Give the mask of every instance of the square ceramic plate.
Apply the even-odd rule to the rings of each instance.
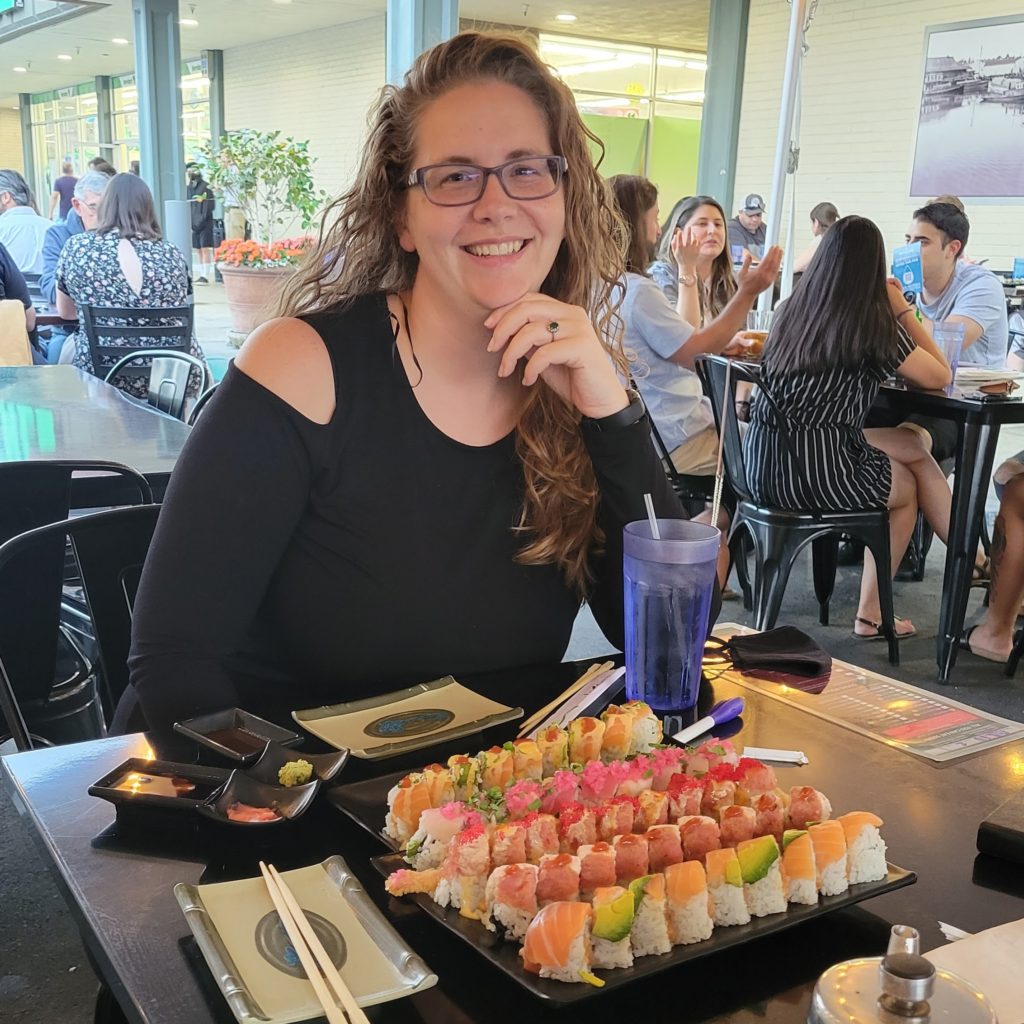
[[[292,718],[306,730],[337,749],[348,748],[353,756],[373,760],[394,756],[473,734],[490,727],[523,717],[523,709],[508,707],[462,686],[451,675],[403,690],[357,701],[293,712]]]
[[[261,877],[195,887],[180,882],[173,891],[216,983],[239,1024],[288,1024],[322,1016],[322,1010],[312,987],[297,962]],[[408,995],[436,985],[437,977],[405,943],[374,904],[341,857],[332,856],[320,864],[281,873],[360,1006],[369,1006]]]

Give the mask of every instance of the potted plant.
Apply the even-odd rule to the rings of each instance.
[[[281,133],[245,129],[224,134],[215,151],[211,142],[203,152],[207,180],[227,202],[241,208],[250,227],[251,240],[229,239],[216,249],[215,258],[224,283],[235,332],[243,337],[265,318],[284,278],[291,274],[311,241],[307,238],[272,240],[285,224],[298,220],[304,230],[310,228],[327,194],[315,188],[312,176],[314,158],[308,153],[308,142],[281,137]]]

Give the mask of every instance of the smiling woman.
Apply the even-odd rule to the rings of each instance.
[[[119,710],[120,725],[137,725],[136,696],[151,728],[206,709],[239,704],[256,711],[324,704],[378,693],[450,673],[459,675],[560,661],[584,595],[610,640],[622,644],[622,524],[645,516],[643,494],[649,491],[662,518],[683,516],[651,445],[645,407],[615,373],[626,365],[615,331],[623,229],[587,151],[589,137],[567,89],[521,39],[466,32],[421,55],[400,87],[386,86],[374,108],[355,183],[328,211],[318,244],[289,284],[279,318],[254,331],[194,431],[170,484],[135,608],[131,690]]]

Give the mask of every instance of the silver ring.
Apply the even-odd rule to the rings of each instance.
[[[546,325],[546,328],[549,332],[551,336],[551,341],[554,342],[556,335],[560,328],[560,325],[557,321],[553,320]]]

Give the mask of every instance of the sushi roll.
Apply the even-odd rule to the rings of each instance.
[[[696,755],[706,757],[710,769],[722,764],[734,766],[738,764],[740,758],[730,740],[711,737],[696,748]]]
[[[564,808],[558,816],[559,848],[562,853],[576,853],[580,846],[594,843],[598,840],[596,815],[594,809],[575,802]]]
[[[623,795],[637,798],[641,792],[651,790],[653,783],[653,768],[648,757],[644,755],[639,755],[624,763],[624,767],[616,791],[617,795]]]
[[[397,897],[421,893],[429,895],[433,898],[442,876],[442,870],[435,868],[427,870],[420,870],[400,869],[391,873],[385,881],[385,888],[388,893]]]
[[[684,773],[675,773],[670,779],[667,790],[669,798],[669,813],[672,820],[678,821],[680,817],[699,815],[701,799],[703,795],[703,785],[700,779]]]
[[[385,820],[385,831],[388,836],[397,841],[404,847],[419,828],[419,822],[422,812],[430,808],[430,788],[423,778],[422,773],[411,773],[399,781],[388,793],[388,810]]]
[[[505,865],[526,863],[527,859],[527,829],[522,820],[503,823],[495,826],[490,836],[491,846],[491,861],[493,867]]]
[[[743,880],[740,865],[735,849],[731,848],[708,851],[706,857],[706,872],[709,895],[712,903],[712,916],[715,926],[729,926],[749,923],[751,918],[744,896]]]
[[[513,762],[513,776],[515,780],[529,780],[540,781],[543,777],[543,761],[540,747],[536,740],[524,737],[512,741],[506,745],[511,747]]]
[[[820,792],[812,787],[806,786],[791,788],[788,815],[790,827],[797,829],[805,829],[812,823],[824,822],[831,817],[831,805],[827,798]]]
[[[548,726],[538,731],[536,735],[536,741],[541,752],[542,760],[542,778],[550,778],[558,771],[568,768],[568,735],[566,731],[556,726]]]
[[[835,895],[843,893],[848,889],[847,867],[848,860],[845,834],[842,824],[833,820],[810,825],[808,831],[813,845],[815,860],[817,888],[822,895]]]
[[[511,750],[504,747],[495,746],[477,754],[480,766],[479,777],[479,784],[482,789],[486,790],[494,788],[503,791],[513,780],[513,755]]]
[[[717,822],[711,817],[697,815],[681,818],[678,822],[683,845],[684,855],[685,860],[703,860],[708,851],[721,848],[720,828]]]
[[[649,857],[648,840],[646,834],[634,834],[615,836],[612,843],[616,859],[616,882],[620,885],[627,885],[634,880],[649,873]]]
[[[600,888],[616,885],[616,859],[613,847],[607,842],[600,841],[595,843],[581,846],[577,853],[580,863],[580,889],[582,894],[591,894]]]
[[[429,789],[431,807],[437,808],[454,800],[454,788],[449,770],[446,766],[439,764],[432,764],[424,768],[422,772],[422,779]]]
[[[497,867],[491,873],[486,883],[485,894],[486,911],[482,922],[490,931],[496,931],[499,924],[502,928],[506,939],[521,941],[525,938],[527,928],[539,911],[536,895],[538,867],[531,864],[509,864]]]
[[[438,867],[442,864],[451,840],[458,832],[469,825],[483,822],[483,816],[460,802],[453,801],[437,808],[428,808],[420,814],[418,829],[409,840],[404,849],[404,858],[415,870],[425,870]]]
[[[542,857],[538,869],[538,877],[536,893],[538,901],[541,905],[551,902],[578,900],[580,888],[580,861],[577,856],[566,854],[553,854]]]
[[[541,805],[542,789],[541,782],[529,779],[522,779],[512,783],[504,793],[505,808],[510,819],[521,819],[531,812],[539,811]]]
[[[665,874],[658,873],[643,876],[630,882],[629,889],[634,898],[635,916],[631,933],[632,952],[635,957],[669,952],[672,946],[666,919],[666,891]]]
[[[818,901],[818,891],[814,846],[808,832],[800,830],[787,830],[783,837],[783,851],[782,864],[787,902],[808,905],[816,905]]]
[[[720,835],[722,846],[735,848],[740,842],[754,838],[756,834],[757,815],[754,809],[746,806],[733,805],[724,808],[721,814],[720,827]]]
[[[540,810],[542,813],[558,815],[567,806],[578,801],[579,789],[579,780],[577,774],[569,770],[558,770],[551,778],[545,779],[542,783],[542,790]]]
[[[649,869],[652,872],[664,871],[670,865],[682,862],[684,858],[679,829],[676,824],[661,824],[649,828],[646,833],[648,841]]]
[[[655,749],[649,756],[653,768],[652,789],[659,792],[666,792],[674,775],[683,771],[686,763],[686,755],[684,750],[680,747],[674,745]]]
[[[666,918],[669,937],[673,945],[691,944],[710,938],[714,925],[709,909],[710,901],[704,867],[697,860],[673,864],[667,867],[664,873],[666,896]]]
[[[450,905],[458,909],[461,916],[473,919],[480,920],[485,912],[485,889],[491,866],[489,841],[486,829],[483,824],[474,824],[462,830],[452,839],[444,862],[434,898],[442,907]]]
[[[651,789],[640,793],[638,797],[638,805],[641,827],[646,830],[658,825],[662,825],[668,823],[669,799],[666,793]]]
[[[782,799],[777,791],[770,791],[754,795],[751,805],[756,814],[755,831],[755,836],[771,835],[780,841],[785,830],[786,810]]]
[[[478,761],[465,755],[453,755],[447,762],[453,788],[453,798],[458,801],[469,801],[476,793],[479,768]]]
[[[757,759],[744,757],[739,760],[736,773],[737,785],[737,802],[748,805],[752,803],[755,796],[767,792],[775,790],[778,784],[776,775],[773,769]]]
[[[663,740],[662,722],[654,713],[648,704],[642,701],[636,700],[627,702],[621,706],[621,710],[630,714],[633,718],[630,750],[630,754],[647,753]]]
[[[602,738],[601,759],[607,763],[617,761],[624,760],[629,754],[632,735],[632,727],[633,715],[623,711],[615,705],[610,705],[600,716],[605,725],[605,731]]]
[[[615,885],[596,889],[593,894],[592,959],[594,969],[607,969],[633,966],[633,957],[630,936],[635,917],[635,901],[633,895],[628,889]]]
[[[617,796],[598,810],[598,833],[601,840],[612,842],[615,836],[628,834],[632,832],[637,809],[635,801],[631,797]]]
[[[580,717],[570,722],[568,730],[569,758],[571,764],[584,765],[593,760],[600,760],[603,736],[605,731],[605,723],[598,718],[588,717]]]
[[[842,825],[847,844],[847,861],[848,879],[850,884],[881,880],[887,878],[886,847],[879,831],[883,821],[871,812],[855,811],[839,816],[836,820]]]
[[[747,908],[752,917],[761,917],[776,913],[786,912],[787,904],[781,869],[781,859],[778,845],[773,836],[763,836],[740,843],[736,850],[744,886],[744,897]]]
[[[526,830],[526,845],[527,859],[529,863],[538,864],[545,855],[555,854],[559,853],[558,824],[557,819],[552,815],[535,812],[531,812],[521,820]]]
[[[723,809],[734,804],[737,786],[734,778],[735,768],[727,764],[720,764],[711,768],[704,779],[704,789],[701,801],[701,814],[720,820]]]
[[[620,763],[606,764],[597,760],[592,760],[585,765],[579,775],[579,799],[581,803],[591,806],[598,806],[607,803],[615,794],[620,773],[616,770]]]
[[[604,984],[592,974],[591,928],[592,910],[589,904],[574,902],[556,902],[542,908],[527,928],[523,946],[520,952],[526,969],[538,973],[542,977],[570,983],[583,981],[599,985]]]

